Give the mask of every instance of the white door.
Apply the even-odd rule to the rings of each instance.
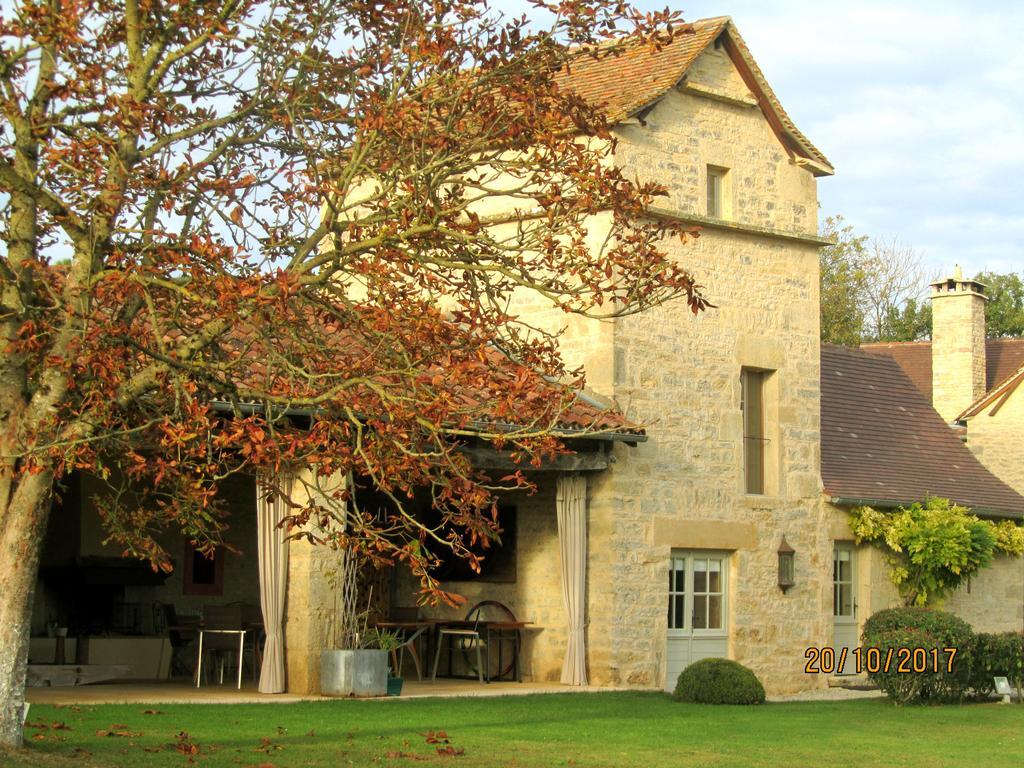
[[[855,571],[855,550],[853,544],[837,542],[834,549],[833,571],[834,621],[834,641],[836,672],[840,674],[854,674],[855,667],[853,652],[858,644],[858,628]],[[845,663],[842,669],[838,668],[839,661],[845,657]]]
[[[665,690],[674,690],[679,673],[692,662],[711,657],[726,657],[728,648],[727,604],[728,555],[724,553],[695,551],[674,551],[670,559],[669,580],[669,594]]]

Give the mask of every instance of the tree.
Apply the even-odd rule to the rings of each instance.
[[[1024,336],[1024,281],[1022,275],[1013,273],[1001,274],[987,271],[976,274],[975,279],[987,285],[986,295],[990,298],[986,305],[986,334],[988,338],[1015,337]]]
[[[706,305],[692,277],[662,251],[665,236],[688,237],[685,229],[639,216],[663,188],[626,179],[609,161],[614,144],[603,112],[561,87],[560,74],[573,56],[616,56],[629,44],[659,45],[681,29],[669,12],[647,16],[600,0],[535,1],[551,21],[546,28],[504,18],[475,0],[310,2],[306,0],[66,2],[62,0],[22,0],[0,19],[0,205],[0,291],[0,719],[0,744],[19,743],[32,596],[52,493],[71,470],[89,471],[118,485],[101,510],[111,541],[165,569],[170,562],[152,534],[174,526],[207,551],[220,541],[216,486],[230,472],[259,472],[264,493],[285,493],[274,474],[309,465],[322,474],[347,473],[391,498],[389,513],[357,509],[343,532],[330,521],[354,503],[350,489],[295,508],[290,522],[304,537],[412,567],[429,598],[445,599],[428,570],[441,549],[472,558],[466,544],[496,535],[495,489],[527,483],[521,471],[499,481],[476,472],[459,448],[460,439],[484,439],[531,460],[562,450],[557,426],[581,373],[565,370],[552,338],[538,335],[508,312],[513,293],[529,291],[565,311],[596,317],[622,316],[681,295],[696,313]],[[426,528],[402,504],[418,488],[429,488],[444,528]],[[595,221],[608,229],[599,251],[586,246]]]
[[[929,338],[931,333],[931,304],[920,296],[927,283],[920,257],[912,248],[901,245],[897,240],[873,239],[858,234],[839,216],[826,218],[821,236],[834,241],[820,251],[821,297],[821,340],[849,346],[878,341],[911,341]]]
[[[845,226],[841,216],[827,218],[824,223],[821,236],[833,242],[820,250],[820,333],[822,341],[849,346],[858,346],[861,342],[865,320],[863,305],[863,297],[866,290],[866,275],[863,271],[868,237],[861,235],[855,235],[851,226]]]
[[[857,544],[865,541],[883,546],[890,555],[890,575],[906,605],[924,606],[939,603],[971,576],[990,564],[996,554],[1021,555],[1024,551],[1024,528],[1009,520],[996,523],[979,519],[966,509],[945,499],[933,497],[890,512],[884,512],[868,507],[858,507],[851,511],[851,525]]]

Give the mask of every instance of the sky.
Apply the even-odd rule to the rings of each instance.
[[[679,0],[669,6],[683,11],[686,20],[729,14],[795,124],[833,163],[836,175],[819,179],[820,216],[841,214],[859,233],[898,242],[917,251],[929,276],[947,275],[959,263],[967,276],[982,270],[1024,272],[1024,44],[1024,3],[915,1],[809,2],[802,0]],[[667,1],[637,0],[636,5],[649,9],[664,8]]]

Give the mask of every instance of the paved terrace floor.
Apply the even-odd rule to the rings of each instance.
[[[186,681],[97,684],[61,687],[33,687],[27,689],[27,698],[30,703],[65,705],[75,704],[144,703],[172,704],[177,703],[282,703],[323,700],[328,697],[292,694],[267,695],[258,692],[255,683],[244,680],[241,691],[231,685],[206,685],[197,689]],[[592,692],[624,689],[592,687],[571,687],[552,682],[496,682],[483,685],[476,681],[448,679],[439,679],[435,682],[408,680],[404,683],[401,698],[446,697],[478,697],[520,695],[543,693]]]

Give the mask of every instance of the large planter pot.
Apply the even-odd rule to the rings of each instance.
[[[387,651],[372,649],[360,649],[358,650],[326,650],[321,653],[320,668],[321,694],[328,696],[384,696],[387,691],[388,668]]]

